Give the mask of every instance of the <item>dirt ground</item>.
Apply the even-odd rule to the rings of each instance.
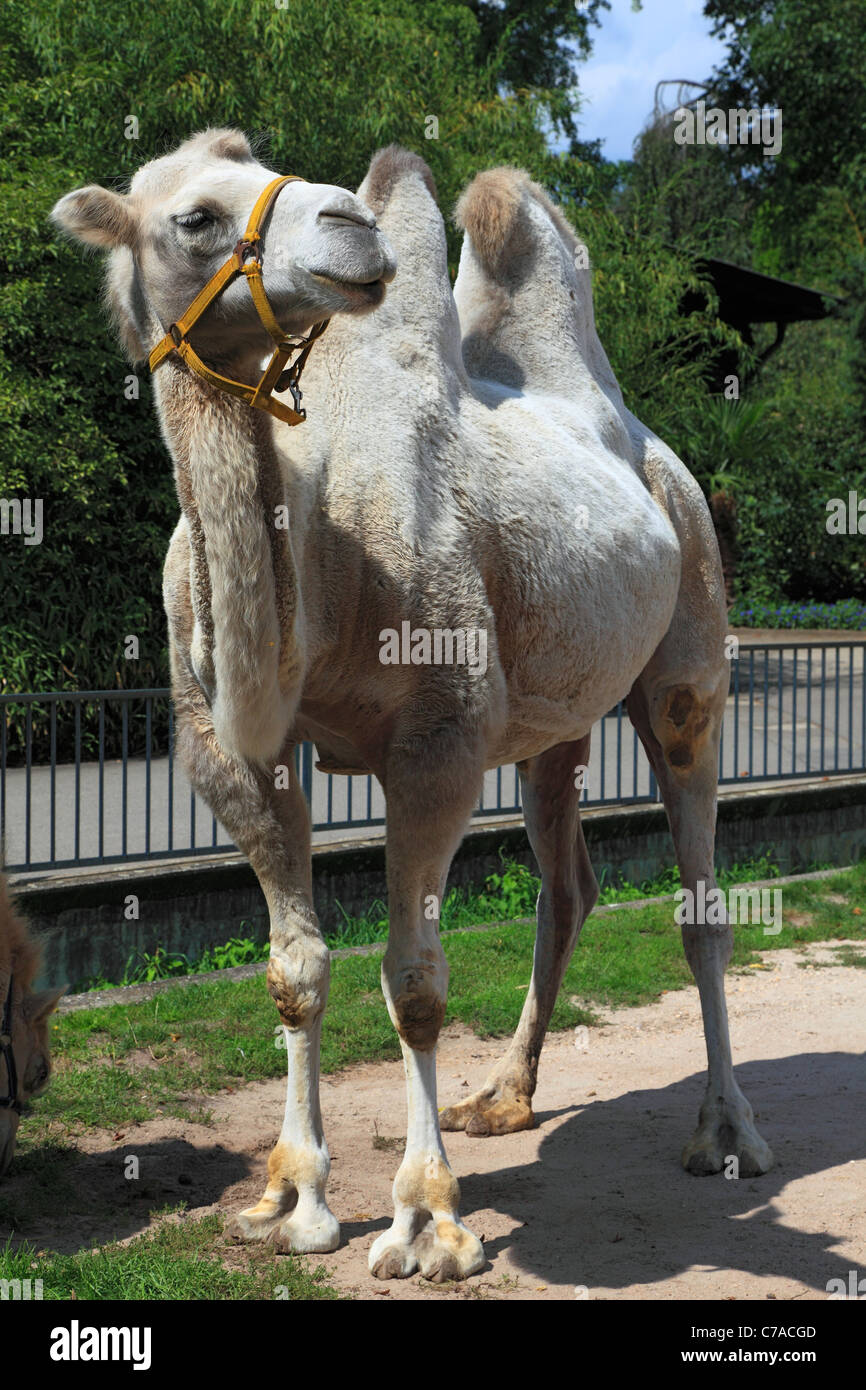
[[[541,1062],[536,1130],[497,1139],[446,1135],[449,1157],[461,1184],[464,1220],[484,1239],[489,1266],[462,1285],[435,1287],[415,1277],[381,1284],[367,1275],[367,1253],[374,1237],[390,1222],[390,1190],[406,1128],[402,1063],[364,1064],[322,1081],[322,1107],[333,1161],[328,1199],[344,1230],[341,1249],[310,1260],[324,1265],[336,1287],[362,1298],[421,1299],[826,1299],[828,1281],[866,1268],[866,969],[820,965],[834,959],[831,944],[800,951],[767,952],[767,967],[728,977],[728,992],[737,1076],[776,1155],[776,1166],[761,1179],[695,1178],[681,1170],[678,1153],[694,1127],[703,1091],[704,1051],[696,989],[666,993],[658,1004],[607,1014],[607,1027],[550,1036]],[[26,1232],[39,1245],[69,1250],[146,1230],[150,1207],[186,1199],[192,1218],[216,1209],[229,1213],[255,1201],[264,1186],[267,1156],[281,1122],[284,1086],[278,1079],[214,1098],[212,1126],[164,1119],[126,1128],[122,1136],[91,1133],[81,1141],[73,1201],[63,1219]],[[463,1028],[444,1031],[439,1054],[440,1105],[479,1086],[504,1040],[482,1042]],[[121,1154],[140,1155],[141,1181],[118,1183]],[[3,1189],[24,1201],[14,1170]],[[119,1207],[107,1204],[108,1191],[119,1192]]]

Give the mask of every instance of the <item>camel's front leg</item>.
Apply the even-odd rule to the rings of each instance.
[[[482,1269],[485,1259],[481,1242],[462,1222],[459,1215],[459,1185],[449,1166],[439,1131],[436,1098],[436,1046],[427,1051],[413,1047],[401,1037],[407,1081],[408,1107],[407,1146],[393,1189],[395,1216],[391,1228],[374,1241],[369,1258],[370,1271],[380,1279],[407,1277],[419,1269],[424,1276],[434,1282],[463,1278]]]
[[[268,1184],[258,1204],[239,1213],[230,1233],[237,1239],[271,1239],[279,1252],[326,1252],[338,1248],[341,1227],[327,1206],[325,1189],[330,1169],[330,1158],[324,1136],[319,1098],[320,1036],[329,983],[330,959],[308,897],[299,893],[288,894],[263,882],[271,913],[271,948],[267,976],[268,987],[279,1011],[288,1064],[286,1103],[282,1130],[268,1161]]]
[[[206,701],[174,651],[175,699],[178,721],[178,751],[191,780],[238,845],[247,854],[269,904],[271,949],[266,982],[279,1012],[288,1064],[288,1088],[283,1128],[268,1163],[268,1183],[260,1202],[239,1214],[229,1232],[237,1240],[272,1240],[281,1251],[326,1252],[339,1244],[339,1225],[327,1206],[324,1193],[329,1170],[329,1157],[323,1134],[319,1100],[319,1051],[321,1024],[328,993],[330,959],[312,904],[309,818],[303,793],[294,774],[293,747],[284,746],[278,764],[288,772],[277,780],[274,771],[228,757],[216,742]]]
[[[382,985],[391,1019],[399,1033],[407,1081],[408,1114],[406,1151],[393,1185],[394,1223],[372,1246],[369,1259],[371,1273],[382,1279],[407,1277],[417,1270],[433,1282],[463,1278],[482,1269],[485,1259],[481,1243],[459,1218],[459,1184],[450,1169],[440,1134],[436,1082],[436,1046],[446,1007],[448,968],[439,938],[439,913],[448,867],[479,791],[482,768],[452,748],[430,747],[422,767],[391,771],[386,786],[388,801],[388,839],[389,943],[382,966]]]

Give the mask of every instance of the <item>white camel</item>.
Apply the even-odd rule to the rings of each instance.
[[[180,751],[193,783],[253,864],[270,908],[269,987],[284,1026],[289,1070],[285,1117],[262,1200],[236,1218],[238,1239],[272,1239],[279,1250],[332,1251],[340,1231],[324,1195],[330,1165],[318,1100],[319,1042],[330,964],[312,902],[309,813],[292,765],[296,743],[313,739],[326,770],[377,775],[386,792],[389,934],[381,985],[406,1059],[408,1144],[394,1184],[395,1222],[371,1246],[370,1269],[379,1277],[461,1278],[483,1267],[483,1247],[463,1221],[439,1128],[498,1134],[530,1126],[539,1055],[562,975],[598,891],[581,830],[576,769],[588,762],[591,725],[625,696],[665,800],[684,886],[712,885],[718,746],[728,683],[724,594],[717,544],[701,491],[675,455],[627,410],[595,330],[586,250],[545,194],[517,169],[479,174],[458,204],[465,241],[455,292],[449,287],[444,229],[430,173],[421,159],[394,146],[377,154],[358,194],[299,182],[281,189],[264,231],[263,284],[279,324],[294,334],[339,313],[311,354],[304,379],[308,424],[293,430],[201,380],[173,353],[153,375],[160,421],[175,467],[182,516],[171,542],[164,578]],[[516,1037],[480,1092],[437,1115],[435,1060],[449,977],[436,920],[450,862],[477,801],[486,768],[518,762],[527,830],[543,876],[532,978]],[[272,179],[237,132],[209,131],[141,169],[126,196],[90,186],[58,203],[54,219],[78,240],[110,248],[110,298],[128,350],[138,359],[151,350],[231,251],[256,200]],[[742,1174],[764,1172],[773,1160],[733,1075],[723,981],[733,935],[725,923],[683,928],[685,950],[700,990],[709,1063],[707,1097],[682,1162],[694,1173],[717,1172],[736,1153]],[[268,340],[244,284],[233,284],[188,336],[204,363],[238,380],[255,381]],[[407,622],[411,660],[392,659]],[[435,635],[451,660],[429,660]]]

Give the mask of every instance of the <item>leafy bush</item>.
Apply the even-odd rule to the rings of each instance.
[[[269,0],[167,0],[126,9],[91,0],[52,0],[42,7],[9,0],[0,10],[0,278],[0,425],[5,443],[0,464],[0,495],[43,499],[45,540],[30,547],[12,536],[0,542],[0,689],[138,688],[168,684],[160,572],[177,511],[170,461],[159,437],[146,370],[138,375],[139,398],[127,399],[128,367],[110,333],[102,303],[99,261],[61,242],[47,223],[49,209],[60,196],[85,182],[120,183],[140,165],[208,124],[238,124],[255,136],[272,166],[322,181],[357,187],[376,148],[394,139],[422,150],[432,164],[446,210],[464,182],[485,164],[510,161],[527,165],[542,179],[554,164],[543,139],[544,93],[501,95],[495,57],[482,57],[478,18],[458,0],[434,0],[420,9],[410,0],[298,0],[280,10]],[[124,120],[131,109],[139,119],[139,140],[124,139]],[[124,637],[139,636],[140,660],[124,660]],[[440,139],[425,141],[426,118],[433,111],[440,121]]]
[[[98,262],[56,239],[46,220],[54,200],[85,181],[120,186],[137,167],[208,124],[235,124],[251,133],[269,164],[322,181],[356,187],[376,147],[395,140],[421,151],[432,166],[448,228],[450,265],[455,268],[459,235],[447,217],[461,188],[479,169],[500,163],[521,164],[558,198],[591,250],[598,328],[629,406],[687,459],[707,488],[723,477],[738,506],[741,596],[758,601],[866,596],[866,558],[859,538],[829,537],[823,525],[825,501],[853,487],[866,494],[863,441],[866,336],[863,282],[862,158],[849,124],[797,120],[799,146],[787,136],[780,177],[724,162],[733,151],[674,152],[650,131],[634,165],[608,165],[576,139],[576,88],[566,80],[603,0],[576,9],[563,1],[492,4],[469,0],[295,0],[283,9],[266,0],[165,0],[129,8],[88,0],[7,1],[0,11],[0,287],[0,495],[43,499],[45,541],[34,547],[8,536],[0,544],[0,690],[138,688],[168,684],[160,579],[164,553],[177,513],[171,467],[158,433],[146,371],[133,394],[127,366],[105,323]],[[794,327],[733,414],[706,398],[706,373],[722,349],[736,348],[746,366],[751,358],[735,332],[719,321],[712,290],[697,272],[693,256],[710,251],[746,260],[750,246],[756,264],[850,296],[843,317]],[[773,82],[813,90],[783,58],[789,41],[811,62],[807,31],[791,0],[791,39],[768,23],[758,0],[752,0],[728,78],[770,99]],[[817,190],[808,237],[772,237],[801,224],[790,213],[801,165],[814,183],[829,168],[831,181]],[[817,0],[810,0],[850,92],[860,80]],[[554,129],[570,138],[568,153],[552,154],[546,137]],[[685,295],[702,291],[705,308],[684,315]],[[123,657],[127,635],[140,639],[139,660]],[[128,115],[138,118],[138,139],[124,138]],[[864,33],[862,15],[850,27],[858,45]],[[809,140],[834,146],[817,158]],[[711,0],[716,19],[726,14],[724,0]]]
[[[735,601],[729,613],[729,624],[735,627],[774,629],[822,629],[861,630],[866,629],[866,602],[854,599],[828,604],[806,602],[802,603],[794,602],[775,606],[742,598]]]

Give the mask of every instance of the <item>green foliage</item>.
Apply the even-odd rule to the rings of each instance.
[[[704,401],[699,416],[691,422],[680,445],[692,471],[707,493],[734,488],[739,491],[746,487],[762,459],[772,447],[774,426],[768,402],[758,399],[729,400],[717,395]]]
[[[573,71],[575,57],[587,58],[590,48],[589,25],[602,23],[600,11],[610,9],[609,0],[583,0],[579,5],[572,0],[481,0],[465,0],[478,20],[478,51],[482,61],[490,62],[497,55],[501,55],[501,80],[513,91],[540,86],[555,95],[548,112],[552,126],[570,136],[572,150],[577,153],[583,148],[577,138],[577,117],[579,102]]]
[[[269,0],[162,0],[129,9],[89,0],[54,0],[40,7],[10,0],[0,11],[0,176],[5,190],[0,213],[0,421],[4,438],[0,495],[43,498],[45,539],[38,547],[5,537],[0,550],[0,689],[129,688],[167,684],[160,569],[177,510],[169,460],[159,438],[146,371],[138,371],[140,397],[125,399],[126,366],[110,334],[102,302],[99,262],[60,242],[46,221],[53,201],[82,183],[121,184],[140,164],[209,124],[239,124],[255,137],[271,165],[321,181],[357,187],[376,148],[394,139],[422,151],[432,164],[446,211],[467,179],[491,162],[524,163],[542,180],[561,165],[547,153],[541,128],[558,96],[537,88],[500,92],[504,48],[496,43],[487,52],[471,7],[447,0],[297,0],[280,10]],[[123,637],[131,632],[140,638],[140,661],[123,660]],[[430,113],[440,122],[439,140],[424,139]],[[125,119],[137,115],[139,139],[125,139]]]
[[[793,602],[773,605],[742,597],[735,601],[729,613],[730,626],[760,629],[824,629],[858,631],[866,630],[866,603],[853,599],[829,604]]]
[[[491,923],[534,918],[541,881],[530,869],[516,861],[505,859],[501,852],[502,871],[486,877],[484,889],[454,888],[446,894],[440,917],[440,931],[448,932]],[[113,982],[103,977],[79,986],[81,991],[111,988],[204,973],[269,959],[269,943],[235,936],[224,945],[208,948],[196,959],[158,946],[153,953],[139,952],[129,958],[122,979]],[[352,917],[337,903],[342,920],[338,931],[324,933],[330,950],[387,941],[388,935],[387,907],[376,899],[362,916]],[[600,874],[599,905],[608,905],[672,893],[680,883],[679,871],[675,867],[637,885],[617,876],[609,881],[606,872]],[[722,886],[778,876],[779,869],[765,854],[719,871],[718,882]]]
[[[866,162],[862,153],[866,114],[866,12],[860,0],[843,0],[829,8],[818,0],[707,0],[705,11],[728,46],[727,60],[707,82],[707,107],[782,109],[782,148],[777,156],[767,159],[759,145],[675,145],[671,117],[651,122],[639,141],[634,162],[623,170],[614,199],[621,216],[639,233],[652,232],[697,255],[714,256],[848,298],[826,321],[792,324],[781,348],[756,372],[756,359],[773,338],[771,325],[757,325],[753,352],[739,351],[740,402],[687,395],[666,436],[696,474],[708,495],[721,491],[736,504],[738,556],[737,589],[742,605],[778,606],[780,599],[825,602],[866,597],[866,560],[861,538],[826,533],[827,500],[866,488],[863,458],[866,427]]]
[[[638,237],[652,232],[666,244],[697,256],[717,256],[730,261],[749,262],[749,226],[755,203],[755,189],[738,176],[738,166],[731,160],[729,150],[715,145],[679,145],[675,141],[673,114],[662,114],[646,126],[636,142],[635,156],[614,196],[615,206]]]
[[[250,938],[232,937],[225,944],[208,948],[197,958],[192,960],[184,953],[167,951],[164,947],[158,947],[151,953],[140,951],[129,958],[122,978],[118,983],[124,986],[187,975],[211,972],[266,960],[269,952],[269,944],[254,941]],[[101,988],[112,987],[106,979],[89,984],[88,988]]]
[[[866,595],[866,560],[861,536],[830,534],[826,529],[828,500],[858,489],[866,496],[866,474],[858,431],[851,415],[837,415],[824,404],[815,403],[808,415],[786,395],[774,400],[769,391],[774,379],[770,376],[739,402],[714,397],[685,419],[676,447],[709,495],[722,491],[735,500],[737,512],[738,566],[737,575],[738,599],[765,606],[781,598],[831,602],[841,595]]]
[[[714,80],[716,100],[724,107],[752,106],[781,108],[784,117],[782,150],[774,159],[764,159],[759,146],[738,146],[733,155],[749,172],[761,196],[755,231],[763,265],[771,273],[807,273],[810,282],[835,281],[848,253],[862,252],[866,220],[866,159],[863,142],[866,120],[866,7],[858,0],[781,0],[706,0],[705,12],[728,45],[728,56]]]
[[[567,191],[562,194],[562,208],[587,244],[593,269],[593,294],[597,330],[629,408],[662,438],[674,444],[683,417],[699,416],[707,401],[705,379],[720,351],[741,348],[740,337],[717,317],[717,300],[712,286],[701,272],[690,252],[667,245],[660,231],[618,215],[610,203],[603,179],[596,178],[584,200]],[[685,313],[683,305],[687,296],[702,306]]]

